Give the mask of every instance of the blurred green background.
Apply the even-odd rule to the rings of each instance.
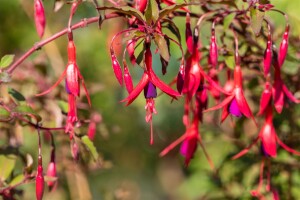
[[[113,34],[123,29],[124,22],[120,20],[111,20],[104,23],[100,31],[96,24],[74,31],[74,37],[77,48],[78,65],[91,93],[92,108],[88,110],[82,109],[78,113],[83,118],[95,111],[101,113],[102,121],[97,127],[97,132],[94,142],[97,149],[103,159],[101,163],[85,162],[76,163],[71,160],[65,161],[65,155],[70,156],[69,148],[62,138],[68,136],[58,136],[57,143],[58,188],[52,192],[45,191],[44,199],[75,199],[120,200],[154,200],[239,199],[251,199],[250,190],[255,189],[258,182],[259,165],[261,158],[257,147],[241,159],[231,162],[230,157],[249,144],[258,132],[248,120],[238,123],[235,132],[228,121],[223,125],[208,123],[201,126],[200,131],[204,139],[204,143],[218,170],[217,175],[211,171],[200,147],[189,167],[185,168],[177,147],[164,157],[160,159],[159,152],[183,133],[185,129],[182,123],[183,100],[175,101],[170,104],[170,98],[164,95],[156,100],[158,114],[154,116],[153,122],[155,138],[154,145],[149,145],[150,126],[145,121],[144,98],[140,97],[131,105],[127,107],[120,102],[127,94],[124,88],[119,87],[113,73],[107,47]],[[15,54],[17,58],[39,40],[33,23],[32,1],[23,0],[19,1],[0,0],[0,57],[6,54]],[[63,70],[67,61],[66,52],[67,38],[63,36],[34,54],[20,66],[20,74],[13,78],[14,82],[9,85],[21,91],[27,99],[34,101],[38,88],[29,81],[33,78],[30,73],[26,73],[24,79],[28,79],[25,85],[20,84],[21,68],[31,65],[35,65],[41,73],[52,75],[47,79],[52,85]],[[272,184],[278,191],[282,199],[300,199],[300,188],[299,160],[279,148],[279,154],[272,164]],[[299,119],[300,110],[299,106],[290,108],[280,116],[276,117],[275,124],[278,134],[293,134],[295,141],[299,141]],[[47,23],[46,38],[65,27],[68,21],[69,5],[66,5],[55,14],[52,10],[54,1],[44,1],[46,11]],[[272,4],[289,15],[292,35],[299,43],[300,25],[300,18],[299,14],[300,1],[272,0]],[[24,131],[24,141],[20,151],[37,155],[37,140],[35,132],[27,127]],[[179,62],[175,59],[180,56],[180,52],[175,46],[171,46],[172,57],[168,69],[168,74],[165,80],[170,82],[177,73]],[[91,3],[83,3],[74,17],[73,22],[97,15]],[[284,29],[285,19],[277,13],[267,14],[276,27],[276,33],[281,34]],[[25,190],[21,199],[35,199],[34,182],[18,187]],[[287,62],[283,70],[295,76],[299,69],[299,63]],[[238,146],[234,145],[231,136],[241,130],[242,145]],[[44,162],[44,169],[48,168],[49,146],[45,143],[43,148]],[[135,67],[131,72],[136,84],[142,71]],[[204,45],[208,44],[209,31],[204,30],[202,36]],[[177,19],[176,24],[181,24],[183,34],[185,18]],[[288,119],[293,119],[298,126],[291,127]],[[154,58],[154,65],[160,65],[157,54]],[[215,114],[204,116],[210,119],[220,117]],[[300,51],[290,47],[290,53],[295,53]],[[1,145],[5,145],[5,139],[1,136]],[[56,124],[53,122],[45,122],[49,126]],[[81,134],[85,134],[86,129],[82,128]],[[50,99],[49,104],[58,102]],[[63,83],[59,88],[63,93]],[[53,135],[63,135],[60,131]],[[36,156],[33,157],[36,166]],[[87,102],[83,96],[82,101]],[[272,198],[268,193],[267,198]],[[65,96],[61,97],[66,100]]]

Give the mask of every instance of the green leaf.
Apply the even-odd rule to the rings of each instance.
[[[225,64],[226,62],[227,67],[233,70],[235,66],[235,60],[233,55],[228,55],[230,56],[224,56]]]
[[[124,15],[134,16],[141,21],[146,21],[146,20],[142,13],[138,10],[128,6],[116,7],[103,6],[103,7],[96,8],[99,10],[113,10],[119,13],[126,14]]]
[[[164,20],[168,22],[167,28],[176,36],[178,41],[179,41],[180,44],[181,42],[181,37],[180,32],[178,28],[173,21],[169,20],[170,19],[166,19]]]
[[[61,109],[63,113],[68,113],[68,103],[64,101],[60,100],[59,99],[58,104],[59,108]]]
[[[33,167],[33,159],[31,155],[30,154],[26,154],[26,165],[25,170],[28,174],[32,173]]]
[[[3,120],[8,119],[10,116],[10,112],[9,112],[5,109],[1,107],[0,108],[0,119]]]
[[[143,48],[138,55],[136,61],[139,66],[143,68],[144,68],[144,63],[145,53],[145,49],[143,46]]]
[[[20,101],[25,101],[26,99],[25,98],[21,93],[16,90],[12,88],[8,88],[8,92],[15,100]]]
[[[151,24],[151,22],[155,23],[157,20],[159,16],[159,12],[158,5],[156,1],[157,0],[149,0],[147,6],[145,13],[145,17],[147,22],[147,24]]]
[[[161,19],[163,18],[170,13],[176,10],[185,6],[190,5],[185,3],[183,4],[175,4],[167,7],[163,9],[159,12],[159,18],[157,19]]]
[[[232,13],[228,15],[224,18],[224,22],[223,25],[225,32],[227,30],[232,22],[236,15],[235,13]]]
[[[13,61],[15,55],[11,54],[12,55],[6,55],[1,58],[0,64],[0,68],[4,68],[10,65]]]
[[[265,12],[263,12],[257,9],[253,8],[250,9],[251,25],[252,29],[256,36],[258,36],[260,32],[262,25],[263,20],[264,18]]]
[[[13,187],[14,186],[20,183],[24,180],[25,176],[23,174],[19,174],[19,175],[13,178],[13,180],[8,184]]]
[[[156,34],[154,36],[154,40],[156,45],[158,48],[160,54],[163,58],[164,60],[168,62],[170,58],[170,56],[167,43],[165,39],[162,35]]]
[[[0,180],[3,181],[7,180],[8,176],[9,177],[13,170],[15,166],[16,160],[16,156],[11,154],[6,156],[4,155],[0,155]]]
[[[14,112],[24,115],[31,117],[29,118],[33,118],[37,121],[35,122],[40,122],[42,119],[31,107],[23,103],[21,105],[17,106],[14,110]]]
[[[95,161],[96,160],[97,160],[99,155],[98,154],[98,153],[93,143],[88,137],[89,136],[83,136],[81,139],[82,141],[91,153]]]

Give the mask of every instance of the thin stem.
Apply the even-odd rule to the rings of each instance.
[[[7,69],[6,67],[6,71],[8,74],[12,74],[15,69],[22,63],[32,54],[36,51],[40,49],[45,45],[68,33],[69,29],[70,28],[66,28],[61,31],[48,38],[38,42],[24,54],[10,66]],[[70,30],[75,30],[79,28],[84,28],[89,24],[95,23],[98,22],[99,18],[100,17],[92,17],[90,18],[84,19],[80,22],[77,23],[70,27],[72,29]],[[114,14],[112,16],[111,14],[107,14],[105,17],[105,19],[109,19],[117,17],[119,17]],[[1,80],[0,83],[2,82]]]

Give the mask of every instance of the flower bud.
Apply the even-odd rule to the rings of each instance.
[[[42,161],[42,157],[39,155],[38,161],[38,165],[36,179],[36,199],[38,200],[42,200],[43,195],[44,191],[44,179],[43,172]]]
[[[36,29],[40,38],[43,36],[45,28],[46,23],[44,7],[42,1],[40,0],[35,0],[34,3],[34,16]]]
[[[286,29],[284,33],[282,41],[280,45],[279,53],[278,58],[279,66],[281,67],[283,64],[285,60],[287,53],[288,49],[288,45],[289,29],[289,24],[288,26],[287,24]]]

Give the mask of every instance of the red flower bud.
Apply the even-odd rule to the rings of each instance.
[[[268,38],[267,44],[264,54],[264,61],[263,59],[264,67],[264,72],[265,76],[267,76],[270,70],[270,69],[272,62],[272,44],[271,35],[269,35]]]
[[[45,17],[45,13],[43,4],[41,0],[35,0],[34,3],[34,16],[36,29],[38,33],[39,37],[42,37],[44,33],[46,21]]]
[[[288,26],[287,24],[286,29],[284,33],[282,41],[280,45],[279,53],[278,58],[279,66],[280,68],[283,64],[285,60],[287,53],[288,49],[288,45],[289,29],[289,24]]]
[[[114,53],[113,49],[111,47],[110,51],[112,63],[112,68],[113,66],[114,73],[120,85],[124,84],[123,83],[122,72],[121,67],[118,60],[117,59],[115,54]]]
[[[131,76],[127,65],[125,60],[123,61],[124,71],[124,78],[125,86],[129,94],[130,93],[131,93],[133,89],[133,84]]]
[[[38,200],[42,200],[43,195],[44,191],[44,179],[43,172],[42,161],[42,157],[40,156],[39,155],[38,164],[36,179],[36,199]]]
[[[218,49],[216,41],[215,32],[214,28],[212,31],[212,32],[210,44],[209,56],[210,60],[210,64],[214,67],[216,67],[218,63]]]

